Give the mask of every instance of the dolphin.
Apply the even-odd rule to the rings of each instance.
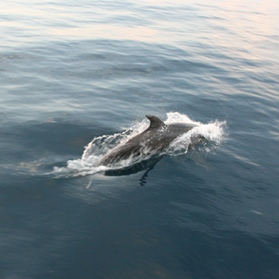
[[[128,140],[128,141],[117,146],[110,151],[99,161],[99,165],[103,165],[106,166],[114,164],[122,160],[143,155],[148,155],[154,153],[160,152],[166,148],[179,136],[187,132],[198,125],[192,124],[176,123],[168,125],[163,122],[162,120],[155,116],[151,115],[145,115],[150,120],[150,124],[148,128],[144,131]]]

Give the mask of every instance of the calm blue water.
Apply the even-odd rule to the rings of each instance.
[[[180,0],[130,1],[78,1],[13,0],[0,2],[1,31],[0,58],[0,278],[7,279],[96,279],[138,279],[161,278],[188,279],[212,278],[279,279],[279,274],[279,60],[279,2],[275,0],[257,1],[184,1]],[[86,146],[102,136],[108,137],[133,129],[145,121],[145,114],[155,114],[165,121],[174,113],[198,122],[214,126],[210,133],[214,140],[185,153],[172,153],[160,158],[148,160],[138,167],[122,171],[94,172],[91,165],[57,175],[57,170],[69,169],[71,164],[80,162]],[[100,141],[97,150],[104,147]]]

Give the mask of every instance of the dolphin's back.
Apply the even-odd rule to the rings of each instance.
[[[168,124],[168,129],[173,132],[179,133],[181,134],[185,133],[193,128],[197,126],[198,125],[187,123],[174,123],[169,125]]]
[[[130,157],[134,157],[138,156],[142,154],[151,154],[151,152],[159,152],[167,148],[174,139],[192,129],[197,125],[189,124],[178,123],[167,125],[161,120],[158,117],[150,115],[145,115],[150,121],[150,126],[146,130],[130,139],[126,142],[122,144],[117,146],[104,156],[99,163],[99,165],[109,165],[117,162],[121,160],[127,159]]]
[[[109,165],[122,160],[128,159],[131,155],[135,156],[139,156],[141,151],[141,147],[142,146],[131,143],[127,143],[117,146],[104,156],[99,163],[99,165]]]

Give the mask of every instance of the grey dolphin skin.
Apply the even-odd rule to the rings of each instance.
[[[190,130],[197,125],[191,124],[178,123],[167,125],[161,120],[157,117],[152,115],[145,115],[150,121],[150,126],[146,130],[130,139],[125,143],[121,144],[117,146],[109,152],[100,160],[99,165],[110,165],[118,162],[121,160],[127,159],[130,157],[135,157],[141,155],[141,154],[146,155],[150,154],[152,152],[159,152],[167,148],[174,139]]]

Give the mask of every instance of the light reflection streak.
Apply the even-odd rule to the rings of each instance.
[[[279,2],[274,0],[249,2],[249,0],[243,1],[221,1],[203,0],[197,3],[192,0],[188,2],[181,0],[141,0],[137,4],[125,5],[128,3],[115,2],[112,7],[109,3],[80,3],[75,6],[61,3],[39,2],[35,1],[29,6],[22,0],[13,1],[8,5],[0,2],[0,14],[4,16],[1,23],[4,35],[1,43],[6,44],[5,40],[9,42],[37,40],[70,39],[70,40],[89,39],[131,40],[152,43],[173,44],[183,48],[190,42],[201,43],[206,49],[210,46],[228,48],[232,50],[242,50],[236,54],[244,58],[257,59],[270,56],[265,46],[268,42],[276,53],[278,44],[272,39],[279,34],[279,22],[278,18]]]
[[[111,39],[115,39],[119,38],[123,39],[143,41],[152,41],[157,40],[153,37],[160,36],[156,30],[145,27],[127,27],[104,25],[98,24],[89,27],[83,28],[72,28],[58,29],[54,28],[50,30],[50,33],[54,35],[65,36],[97,38],[103,38],[105,37]]]

